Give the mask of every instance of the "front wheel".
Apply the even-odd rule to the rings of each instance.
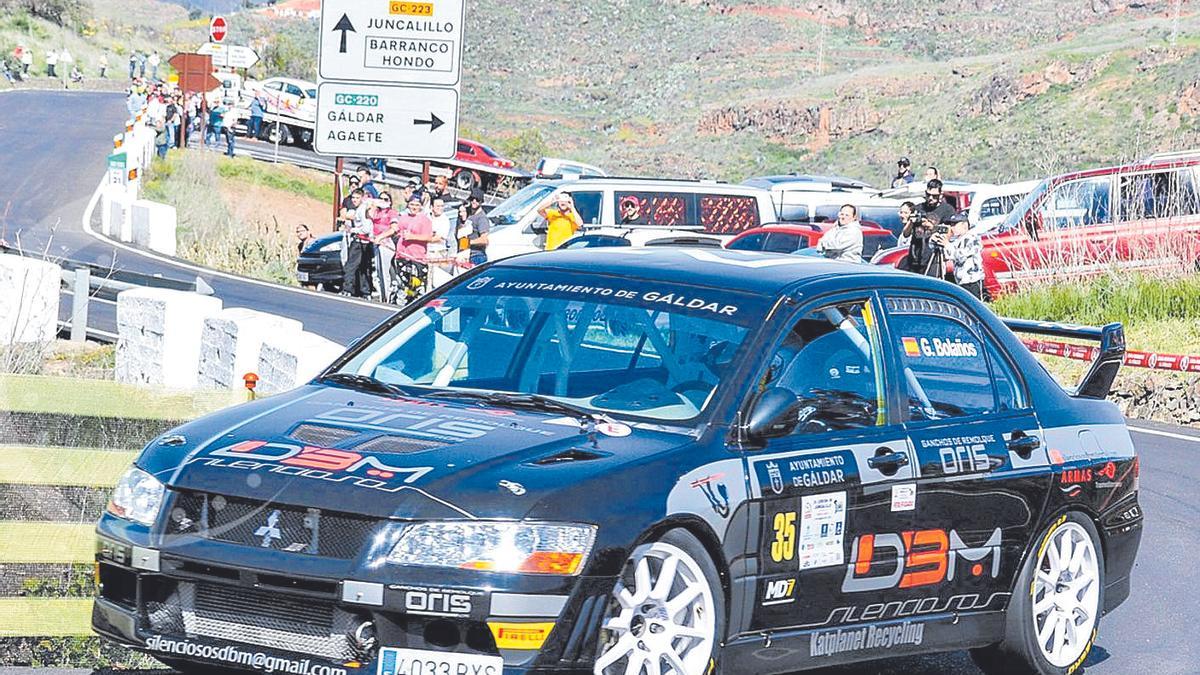
[[[998,644],[972,651],[973,660],[989,675],[1010,674],[1033,675],[1071,675],[1081,667],[1095,641],[1102,605],[1104,560],[1097,531],[1091,520],[1076,511],[1063,515],[1046,530],[1037,548],[1027,560],[1020,576],[1008,611],[1004,640]]]
[[[602,627],[593,675],[706,675],[714,671],[719,651],[719,640],[725,625],[724,598],[716,567],[697,538],[681,528],[668,532],[656,541],[638,546],[629,557],[613,590],[608,613]]]

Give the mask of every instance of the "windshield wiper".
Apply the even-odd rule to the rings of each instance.
[[[317,381],[346,385],[360,390],[399,396],[409,396],[408,392],[398,386],[384,382],[371,376],[338,372],[321,377]]]
[[[588,423],[591,423],[604,416],[578,406],[562,402],[547,396],[536,394],[505,392],[481,392],[466,390],[432,392],[424,395],[431,398],[458,398],[478,400],[505,407],[561,413]]]

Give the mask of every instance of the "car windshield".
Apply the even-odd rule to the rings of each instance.
[[[499,155],[489,147],[485,145],[479,144],[479,146],[486,155],[493,158],[500,158],[500,155]]]
[[[317,89],[309,89],[305,91],[306,96],[310,98],[315,100],[317,97]]]
[[[708,288],[533,269],[493,270],[460,283],[404,317],[351,358],[338,372],[351,376],[365,376],[407,389],[463,390],[482,394],[537,395],[593,413],[670,423],[693,419],[705,409],[719,386],[737,364],[750,327],[761,325],[772,298]]]
[[[520,190],[493,208],[487,215],[496,229],[519,222],[532,209],[554,190],[552,185],[534,183]]]
[[[1050,184],[1050,180],[1043,180],[1013,207],[1000,226],[996,228],[996,232],[1003,233],[1019,228],[1026,214],[1030,212],[1032,205],[1036,203],[1047,190]]]

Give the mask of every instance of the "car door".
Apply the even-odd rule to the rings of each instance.
[[[788,330],[778,339],[756,380],[761,391],[779,387],[794,394],[800,403],[797,426],[789,435],[771,440],[746,459],[752,497],[760,506],[761,520],[756,533],[751,535],[751,547],[759,562],[757,591],[750,622],[752,630],[778,630],[832,625],[862,619],[861,607],[881,596],[871,588],[851,599],[842,591],[854,568],[851,544],[858,535],[877,532],[902,532],[911,528],[905,494],[911,494],[915,457],[889,399],[876,302],[869,293],[820,300],[799,310],[788,323]]]
[[[1194,167],[1173,167],[1156,170],[1122,174],[1117,177],[1117,202],[1121,264],[1126,269],[1189,269],[1200,257],[1196,234],[1200,220],[1200,205]]]
[[[895,600],[924,602],[947,611],[997,609],[1005,604],[1020,559],[1038,523],[1052,475],[1041,428],[1019,374],[971,308],[948,296],[911,292],[885,292],[884,297],[888,349],[898,376],[906,431],[918,459],[912,530],[899,534],[906,558],[904,575],[897,578]]]

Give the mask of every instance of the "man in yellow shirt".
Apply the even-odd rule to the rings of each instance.
[[[548,204],[539,209],[538,214],[547,220],[547,232],[545,240],[545,250],[553,250],[572,237],[575,233],[583,228],[583,220],[574,205],[571,195],[565,192],[558,194],[555,205]]]

